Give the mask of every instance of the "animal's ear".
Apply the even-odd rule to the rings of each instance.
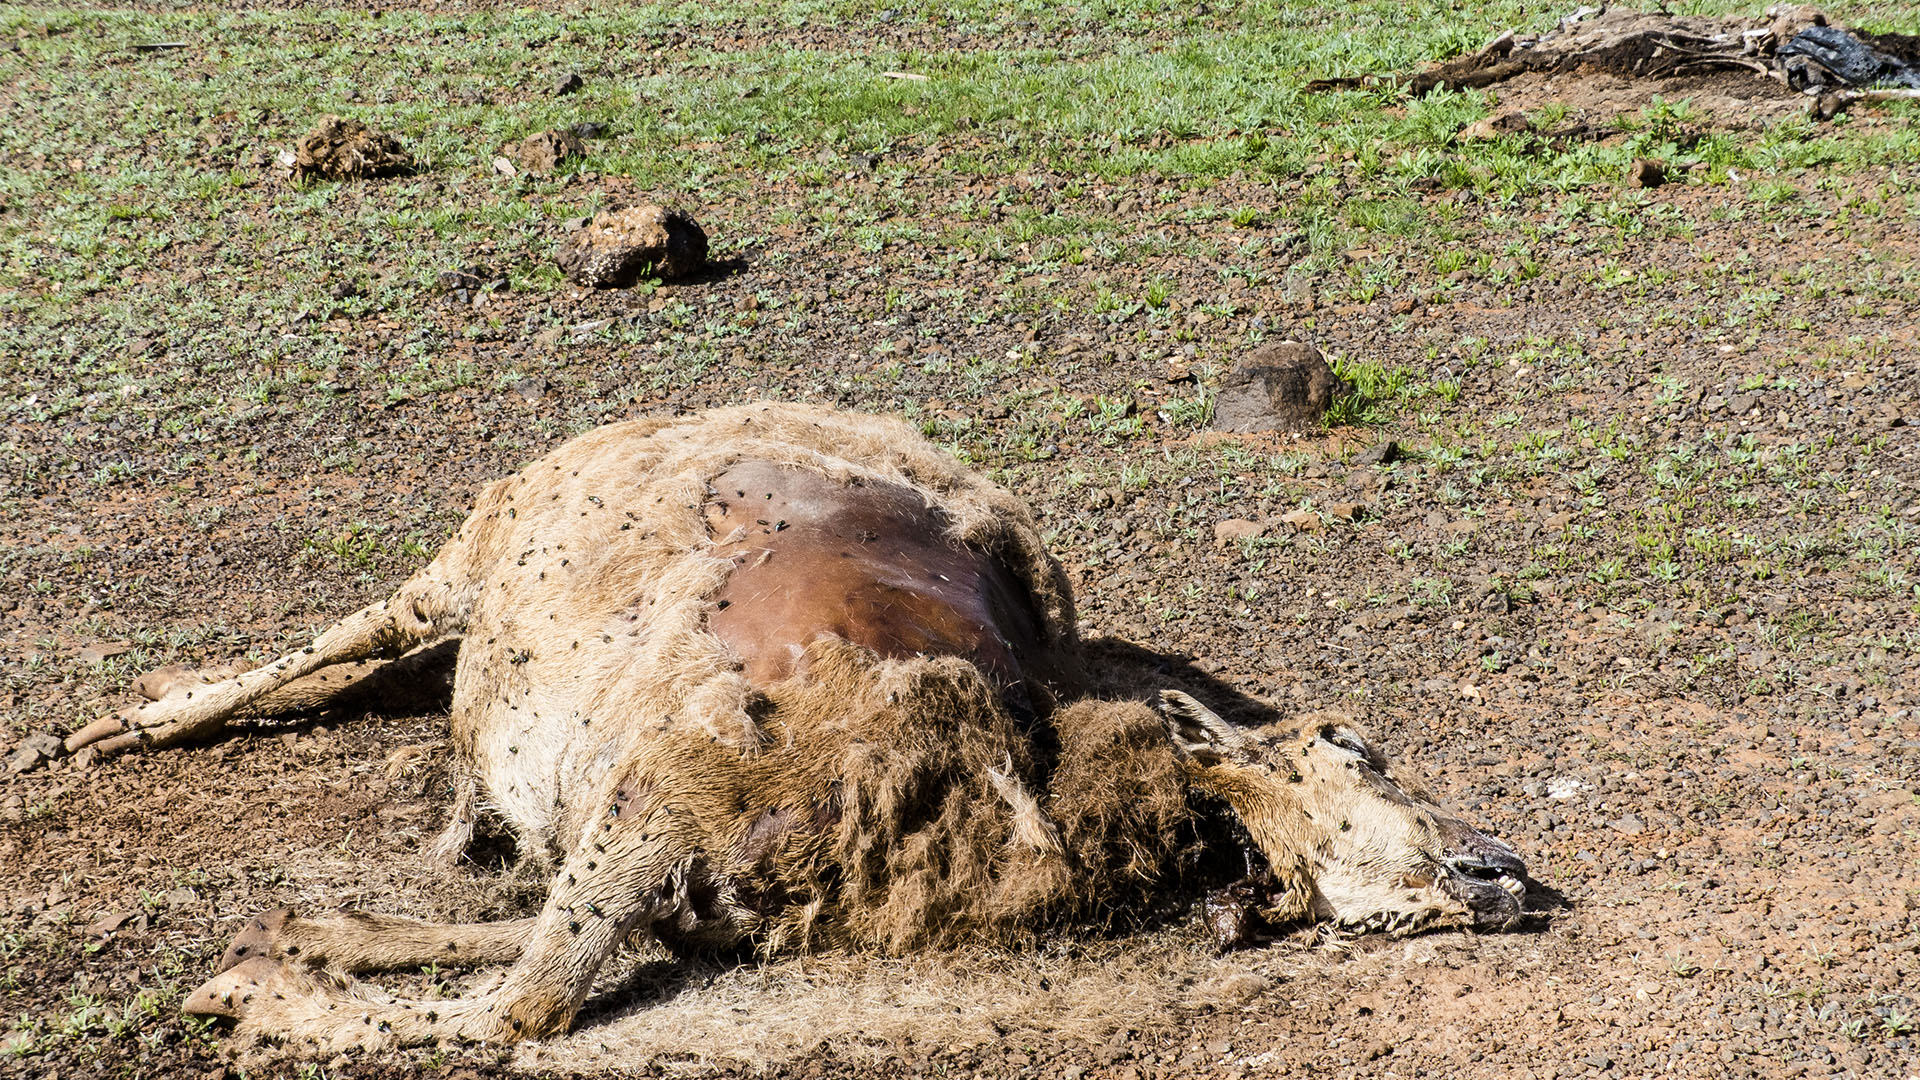
[[[1187,694],[1172,690],[1162,690],[1159,696],[1159,710],[1176,751],[1184,756],[1208,765],[1246,760],[1252,744],[1245,733]]]

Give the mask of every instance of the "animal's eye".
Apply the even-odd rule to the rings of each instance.
[[[1364,759],[1370,756],[1367,747],[1358,737],[1348,730],[1335,728],[1323,732],[1323,737],[1330,743],[1340,749]]]

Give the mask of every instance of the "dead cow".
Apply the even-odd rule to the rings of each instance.
[[[631,934],[668,944],[754,941],[763,949],[846,947],[892,952],[992,938],[1122,907],[1166,881],[1180,849],[1209,825],[1244,829],[1271,866],[1258,897],[1268,916],[1398,931],[1445,921],[1500,926],[1516,919],[1525,890],[1522,860],[1410,787],[1348,723],[1325,715],[1239,728],[1178,691],[1145,702],[1093,699],[1067,583],[1024,506],[894,420],[800,406],[764,404],[604,426],[486,489],[453,540],[390,598],[343,619],[305,649],[228,680],[179,680],[150,702],[89,725],[69,741],[111,750],[211,736],[230,720],[315,708],[346,687],[363,702],[382,670],[420,666],[421,649],[458,637],[450,731],[465,782],[441,851],[459,852],[470,837],[478,791],[527,844],[553,847],[562,861],[537,917],[456,926],[367,913],[301,919],[282,911],[255,920],[185,1008],[238,1018],[242,1029],[336,1048],[451,1038],[510,1041],[566,1031],[605,960]],[[512,965],[488,991],[453,1001],[398,1001],[339,975],[449,961]]]

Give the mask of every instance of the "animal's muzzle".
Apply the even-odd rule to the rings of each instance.
[[[1476,926],[1506,926],[1518,919],[1527,891],[1526,863],[1505,844],[1470,829],[1455,838],[1442,862],[1447,873],[1441,883],[1444,890],[1469,908]]]

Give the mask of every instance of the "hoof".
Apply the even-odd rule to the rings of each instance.
[[[131,733],[131,726],[126,717],[127,709],[119,713],[92,722],[73,732],[62,744],[69,755],[86,747],[106,741],[115,741]]]
[[[277,937],[283,925],[292,913],[288,908],[279,908],[261,914],[250,920],[235,938],[218,963],[215,971],[223,973],[252,960],[278,960]]]
[[[279,963],[266,959],[253,959],[227,970],[204,983],[188,995],[182,1004],[182,1012],[191,1015],[221,1017],[237,1020],[244,1019],[257,995],[269,993],[271,984],[277,981],[280,971]]]

